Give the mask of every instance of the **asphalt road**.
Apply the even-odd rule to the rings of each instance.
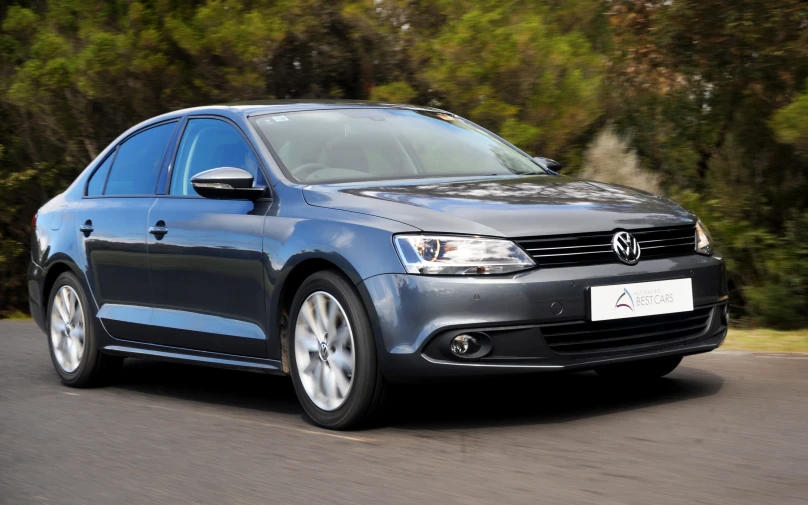
[[[116,386],[80,391],[61,386],[50,362],[44,335],[30,322],[0,320],[0,504],[50,503],[55,504],[193,503],[208,504],[469,504],[486,503],[560,504],[792,504],[808,502],[808,355],[771,355],[722,352],[688,358],[667,380],[624,387],[609,386],[590,373],[404,388],[398,392],[386,426],[362,432],[332,433],[311,426],[303,417],[288,379],[261,375],[128,359]]]

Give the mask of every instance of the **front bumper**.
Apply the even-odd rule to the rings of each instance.
[[[539,269],[508,277],[450,277],[388,274],[371,277],[363,282],[362,291],[374,328],[382,371],[389,379],[403,381],[412,379],[593,368],[602,364],[664,356],[693,354],[714,349],[722,343],[726,333],[727,290],[724,263],[720,256],[694,255],[645,261],[633,266],[614,264]],[[550,328],[572,325],[597,337],[605,328],[589,322],[588,293],[591,286],[664,280],[690,277],[693,289],[694,313],[681,313],[682,318],[691,317],[691,322],[678,324],[676,315],[660,319],[638,318],[625,320],[645,326],[635,330],[645,340],[593,349],[577,347],[574,352],[562,352],[557,345],[548,345]],[[482,331],[492,339],[492,352],[474,361],[458,358],[446,352],[451,335],[470,331]],[[621,328],[622,335],[631,335],[633,328]]]

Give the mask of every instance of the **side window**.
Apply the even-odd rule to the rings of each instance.
[[[172,172],[170,194],[177,195],[197,196],[190,182],[191,178],[197,174],[206,170],[223,167],[232,167],[244,169],[253,175],[256,186],[267,185],[258,161],[250,146],[238,130],[230,124],[221,120],[207,118],[189,119],[180,143]]]
[[[87,196],[98,196],[102,194],[109,170],[115,155],[115,150],[113,150],[91,176],[87,188]]]
[[[165,151],[176,123],[174,122],[152,127],[133,136],[120,145],[112,167],[104,193],[106,195],[135,195],[154,194],[157,180],[160,172],[161,164]]]

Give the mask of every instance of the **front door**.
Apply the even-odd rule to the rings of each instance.
[[[155,189],[164,155],[177,122],[169,122],[143,130],[125,140],[103,160],[91,177],[87,191],[77,210],[76,231],[84,248],[87,278],[99,309],[98,316],[113,337],[124,340],[144,340],[150,323],[153,299],[149,273],[146,238],[148,213],[156,200]]]
[[[154,305],[152,336],[154,342],[169,346],[246,356],[266,357],[267,353],[262,251],[262,237],[265,216],[272,201],[268,199],[255,202],[240,200],[212,200],[199,197],[190,184],[191,177],[205,170],[221,167],[243,168],[254,175],[256,185],[267,185],[255,152],[237,127],[224,120],[206,117],[189,119],[182,135],[171,171],[168,194],[159,196],[149,213],[148,222],[153,229],[147,240]]]

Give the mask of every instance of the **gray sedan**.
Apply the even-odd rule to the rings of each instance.
[[[55,369],[64,384],[77,388],[109,380],[125,357],[133,356],[290,375],[305,411],[318,425],[341,430],[368,422],[382,407],[390,383],[513,373],[593,369],[608,379],[648,379],[668,374],[684,356],[718,348],[727,331],[727,293],[724,264],[698,217],[669,200],[637,190],[559,175],[559,163],[532,157],[492,133],[452,113],[432,108],[353,102],[287,102],[203,107],[173,112],[142,122],[113,141],[67,190],[42,207],[34,218],[29,286],[31,312],[47,337]]]

